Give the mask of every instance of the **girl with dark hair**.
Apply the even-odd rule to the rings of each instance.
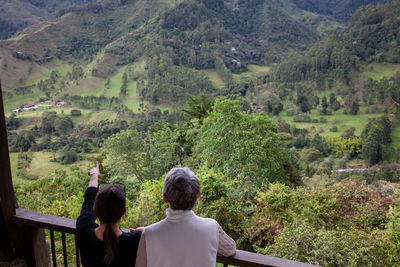
[[[123,184],[107,184],[98,191],[98,186],[99,166],[97,161],[96,166],[89,171],[90,180],[84,196],[84,202],[82,206],[81,214],[77,220],[76,224],[77,234],[77,241],[81,256],[82,263],[84,267],[111,267],[115,266],[122,267],[135,265],[137,251],[143,227],[127,233],[122,231],[119,227],[121,217],[125,214],[126,208],[126,198]],[[100,225],[95,223],[95,218],[98,218]]]

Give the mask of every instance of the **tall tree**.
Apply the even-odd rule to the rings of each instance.
[[[122,78],[122,84],[120,90],[120,97],[122,97],[126,96],[127,92],[127,76],[126,72],[124,72]]]
[[[277,129],[276,125],[271,121],[269,117],[261,114],[250,114],[240,111],[240,105],[238,100],[217,100],[212,111],[204,120],[202,127],[199,129],[194,148],[194,155],[201,163],[205,164],[209,167],[218,169],[229,177],[240,180],[244,183],[252,183],[256,184],[258,188],[267,186],[270,182],[279,181],[289,184],[301,184],[298,174],[297,167],[289,151],[280,146],[276,133]]]

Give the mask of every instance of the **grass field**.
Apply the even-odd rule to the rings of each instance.
[[[210,70],[204,70],[204,71],[208,76],[211,81],[215,87],[220,88],[225,86],[225,84],[224,82],[217,72],[213,69],[208,69]]]
[[[71,169],[71,167],[80,167],[84,169],[89,169],[90,162],[86,160],[75,162],[74,164],[64,165],[57,162],[51,162],[55,155],[51,152],[41,151],[39,152],[32,152],[32,157],[33,155],[32,161],[29,166],[27,170],[30,175],[40,177],[49,177],[53,176],[56,170],[63,170],[67,171]],[[23,179],[16,176],[18,156],[18,153],[10,153],[11,162],[13,177],[14,182],[25,182],[30,180]]]
[[[4,110],[7,114],[7,111],[10,111],[14,109],[18,108],[22,105],[32,103],[36,100],[38,99],[38,95],[35,93],[31,94],[19,95],[15,95],[11,98],[4,97]]]
[[[233,74],[234,79],[238,81],[239,79],[243,77],[247,77],[254,78],[255,76],[267,73],[271,70],[271,66],[262,66],[251,64],[250,64],[246,67],[249,67],[247,71],[240,74]],[[214,85],[215,87],[220,88],[225,86],[225,83],[215,69],[207,69],[209,70],[204,70],[204,71],[208,76],[211,81]]]
[[[281,117],[287,122],[291,124],[295,124],[297,128],[306,128],[310,130],[313,126],[318,133],[322,128],[323,132],[319,134],[323,136],[340,136],[348,129],[352,126],[356,128],[355,135],[359,135],[362,131],[368,122],[369,118],[375,118],[383,114],[365,114],[365,107],[360,107],[360,114],[356,115],[352,115],[344,114],[344,109],[341,109],[331,115],[319,115],[316,109],[312,110],[309,115],[310,115],[311,119],[318,119],[318,121],[322,117],[327,119],[327,123],[308,123],[294,122],[293,120],[294,116],[287,116],[284,111],[281,113]],[[333,126],[337,126],[338,130],[337,132],[331,132],[330,130]],[[400,127],[399,130],[400,133]]]
[[[393,131],[392,136],[392,146],[396,149],[398,149],[400,146],[400,123],[399,121]]]
[[[382,63],[373,63],[366,65],[363,69],[364,73],[371,78],[375,80],[379,80],[383,78],[384,77],[389,78],[393,76],[397,71],[400,71],[400,64]]]
[[[25,179],[18,177],[17,176],[18,157],[18,153],[12,152],[10,154],[9,152],[11,167],[11,171],[13,179],[13,184],[15,185],[25,183],[26,181]]]
[[[76,163],[69,165],[63,165],[59,163],[50,161],[53,159],[53,152],[47,152],[41,151],[43,152],[31,152],[33,157],[32,161],[27,169],[28,173],[33,176],[40,177],[49,177],[53,176],[56,170],[63,170],[67,171],[73,166],[81,167],[88,170],[90,162],[85,160],[76,162]],[[11,168],[13,180],[14,185],[28,183],[32,180],[23,178],[17,176],[18,154],[20,154],[16,152],[10,153]]]
[[[17,118],[22,118],[22,124],[18,130],[27,130],[31,128],[37,123],[38,127],[41,122],[41,118],[44,112],[49,111],[54,111],[60,115],[64,114],[66,115],[70,115],[71,110],[77,108],[53,107],[47,108],[42,108],[35,110],[24,111],[18,114],[17,113]],[[81,124],[85,124],[89,123],[98,122],[102,120],[114,120],[117,116],[117,112],[105,110],[100,110],[86,109],[78,108],[82,113],[82,115],[78,117],[71,117],[75,125]]]
[[[125,68],[120,68],[114,75],[110,77],[110,88],[105,90],[106,91],[105,96],[108,97],[113,97],[111,96],[118,97],[119,95],[122,84],[122,77],[125,70]],[[103,81],[106,82],[106,80]]]
[[[68,89],[68,94],[72,95],[89,96],[101,96],[104,92],[104,84],[105,80],[100,78],[91,76],[81,80],[76,83],[77,82],[69,82]]]
[[[246,67],[248,67],[249,71],[253,72],[257,74],[259,74],[268,73],[271,69],[271,67],[269,66],[262,66],[251,64],[250,64]]]

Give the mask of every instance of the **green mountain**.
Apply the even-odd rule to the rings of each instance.
[[[32,72],[59,64],[72,63],[86,64],[89,75],[105,78],[113,74],[120,66],[144,60],[149,61],[156,55],[166,55],[175,64],[197,69],[209,69],[215,67],[215,58],[220,57],[233,72],[242,72],[248,63],[266,64],[299,54],[318,39],[318,35],[293,19],[271,2],[257,0],[238,4],[233,7],[222,1],[196,1],[192,0],[182,1],[133,1],[117,2],[108,1],[64,10],[57,19],[28,27],[14,38],[0,42],[0,54],[2,58],[2,69],[0,74],[5,90],[35,82]]]
[[[94,1],[92,0],[9,0],[5,1],[0,1],[0,39],[6,39],[10,37],[18,31],[22,30],[28,26],[52,19],[57,12],[61,9],[69,7],[73,5],[81,5]]]
[[[290,60],[281,64],[275,71],[275,80],[283,81],[319,80],[327,78],[338,78],[347,82],[352,72],[360,70],[361,66],[366,63],[377,62],[400,63],[400,12],[400,1],[396,0],[390,3],[385,3],[377,6],[371,5],[365,6],[357,10],[351,19],[348,26],[342,31],[328,36],[321,41],[310,48],[302,58]]]
[[[353,14],[359,7],[371,4],[375,5],[380,3],[389,2],[386,0],[289,0],[294,4],[300,9],[326,16],[330,17],[337,21],[346,22],[351,18]]]
[[[138,0],[116,1],[109,0],[60,9],[55,19],[29,26],[11,39],[0,41],[0,75],[7,102],[13,108],[32,99],[48,99],[52,97],[79,101],[74,96],[88,96],[118,98],[125,95],[130,96],[122,103],[137,108],[139,99],[155,104],[165,104],[165,99],[172,101],[170,92],[184,92],[181,100],[184,101],[189,93],[198,93],[200,89],[193,81],[203,84],[209,93],[219,87],[244,92],[251,84],[248,79],[242,83],[240,76],[233,76],[247,71],[249,65],[272,65],[291,58],[289,65],[281,64],[276,72],[277,80],[294,80],[317,75],[313,67],[317,66],[319,78],[323,72],[322,67],[328,72],[332,64],[329,58],[327,67],[321,63],[335,46],[339,47],[343,39],[350,38],[353,44],[352,29],[360,23],[372,7],[363,8],[355,14],[347,29],[341,33],[336,32],[308,51],[304,59],[296,60],[302,54],[323,35],[341,26],[334,18],[300,9],[290,0],[269,1],[259,0],[244,1],[222,0]],[[343,51],[336,49],[335,64],[348,64],[361,57],[346,45]],[[206,70],[213,83],[209,83],[198,70]],[[192,76],[193,80],[175,79],[173,75]],[[373,26],[380,27],[380,22],[387,26],[385,16]],[[396,54],[385,50],[385,57]],[[313,61],[317,56],[321,56],[316,65]],[[125,81],[121,84],[125,72]]]

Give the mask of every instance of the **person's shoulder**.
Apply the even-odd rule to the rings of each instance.
[[[216,220],[211,218],[203,217],[196,215],[195,216],[197,220],[198,220],[202,223],[212,225],[218,226],[219,225],[217,221]]]
[[[132,241],[136,241],[140,240],[142,233],[143,232],[138,231],[136,232],[123,232],[123,233],[120,237],[120,241],[128,241],[126,242]]]
[[[149,229],[152,230],[152,229],[156,229],[164,225],[166,221],[166,219],[163,219],[157,222],[152,224],[145,227],[146,231]]]

